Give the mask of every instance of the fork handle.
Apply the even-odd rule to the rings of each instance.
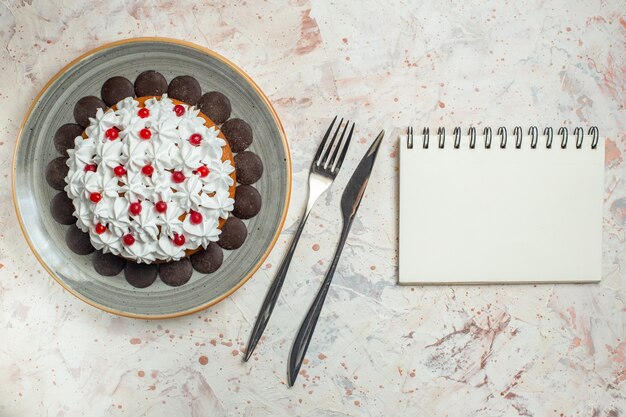
[[[308,217],[310,211],[308,207],[299,225],[286,254],[268,291],[262,305],[252,331],[244,357],[244,361],[248,361],[260,339],[264,331],[272,313],[279,296],[281,290],[291,262],[294,253]]]
[[[289,357],[288,366],[288,378],[289,386],[293,386],[307,351],[309,344],[311,340],[326,297],[328,292],[341,254],[350,229],[350,224],[346,224],[343,229],[331,264],[326,274],[319,290],[299,329],[296,337],[293,343]]]

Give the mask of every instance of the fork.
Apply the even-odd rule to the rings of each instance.
[[[354,129],[353,122],[342,149],[343,140],[351,121],[346,122],[337,143],[336,140],[343,123],[343,117],[340,121],[327,147],[326,146],[337,117],[336,115],[327,130],[310,166],[309,180],[308,201],[302,218],[289,248],[281,264],[262,305],[251,334],[243,360],[247,362],[251,356],[263,333],[275,306],[286,276],[292,258],[308,217],[316,201],[330,186],[336,177],[345,158]]]

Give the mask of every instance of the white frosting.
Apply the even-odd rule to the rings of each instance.
[[[201,241],[201,246],[206,247],[210,242],[214,242],[218,240],[220,231],[217,227],[217,221],[215,216],[205,216],[203,211],[203,220],[198,224],[192,224],[187,217],[183,223],[184,236],[191,237],[195,240],[197,239]]]
[[[92,245],[98,249],[141,262],[149,263],[156,260],[178,260],[185,256],[185,250],[203,247],[217,240],[221,232],[218,228],[219,219],[228,217],[235,201],[229,196],[229,187],[234,184],[230,174],[235,170],[230,161],[222,162],[222,149],[226,143],[218,137],[219,132],[216,127],[207,128],[196,107],[184,105],[185,113],[181,116],[175,115],[173,102],[164,94],[161,99],[149,99],[144,103],[150,114],[144,119],[138,115],[139,105],[135,99],[127,98],[116,104],[117,110],[98,111],[86,130],[87,138],[76,137],[74,149],[68,150],[68,171],[65,190],[74,203],[77,227],[90,234]],[[202,216],[201,224],[191,224],[189,212],[198,211]],[[188,142],[191,134],[200,134],[203,139],[198,147]],[[174,182],[171,174],[175,171],[183,172],[185,179],[181,184]],[[106,131],[114,127],[118,129],[118,138],[111,140],[106,137]],[[141,211],[137,216],[129,212],[131,203],[141,203]],[[175,234],[183,234],[186,243],[178,247],[173,241]],[[156,212],[155,203],[164,201],[168,206],[164,213]],[[141,139],[140,130],[148,128],[152,134],[149,140]],[[209,169],[209,174],[203,178],[195,170],[204,165]],[[121,165],[127,172],[119,178],[114,173],[114,169]],[[108,229],[102,234],[95,233],[96,224],[104,224]],[[153,167],[152,176],[145,175],[141,169],[148,164]],[[124,237],[129,233],[136,240],[130,245],[124,243]],[[99,193],[102,199],[95,203],[90,199],[92,193]],[[85,170],[85,165],[96,164],[96,171]]]

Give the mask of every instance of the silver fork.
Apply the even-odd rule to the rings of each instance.
[[[327,130],[311,164],[309,178],[308,200],[304,214],[285,257],[281,264],[262,305],[249,340],[243,360],[248,361],[262,335],[272,313],[283,285],[292,258],[298,242],[312,208],[317,200],[330,186],[336,177],[345,158],[354,128],[353,122],[344,145],[343,140],[351,122],[347,121],[337,142],[336,140],[343,123],[343,119],[339,122],[330,142],[326,146],[337,117],[336,115]]]

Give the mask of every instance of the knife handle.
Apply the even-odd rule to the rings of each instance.
[[[350,222],[343,230],[331,264],[325,276],[321,286],[317,294],[300,327],[291,349],[288,365],[288,378],[289,386],[293,386],[307,351],[309,344],[311,340],[327,294],[343,248],[349,232],[350,226]]]

